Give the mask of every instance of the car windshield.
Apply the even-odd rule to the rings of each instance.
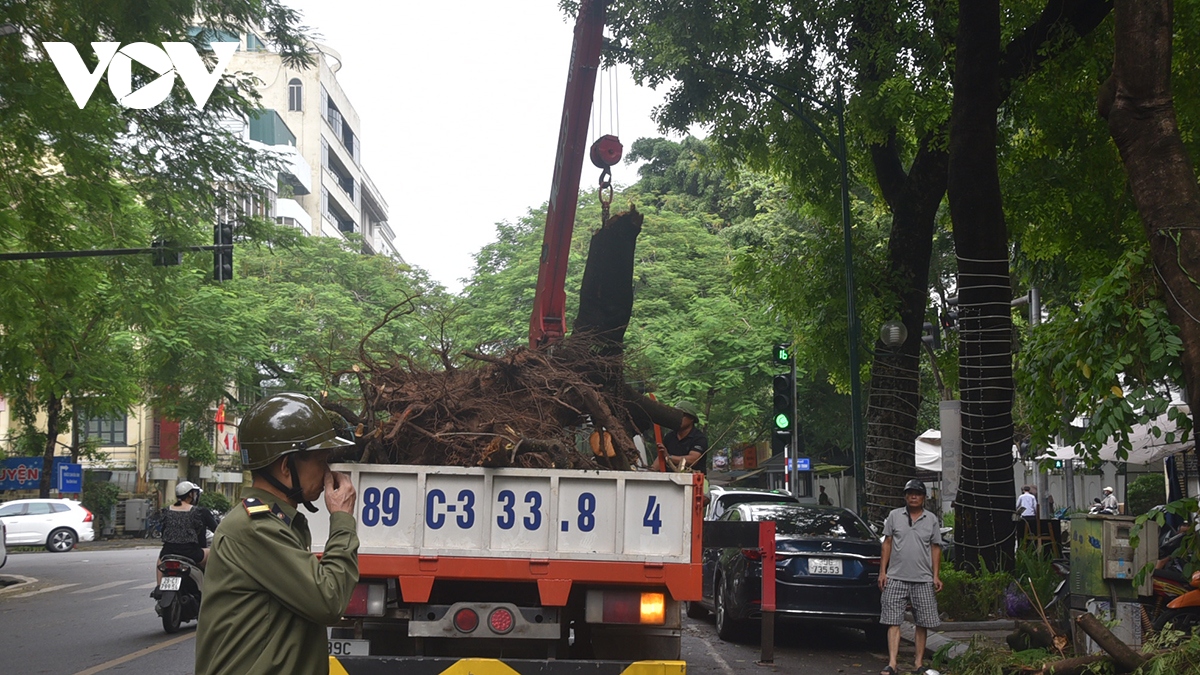
[[[847,511],[811,509],[793,506],[778,506],[764,505],[753,509],[753,520],[766,520],[775,521],[777,534],[794,536],[822,538],[875,539],[874,535],[860,519]]]

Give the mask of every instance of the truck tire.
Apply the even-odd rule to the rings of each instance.
[[[686,615],[690,618],[699,620],[707,617],[709,613],[706,609],[701,606],[699,602],[695,601],[690,601],[686,603]]]

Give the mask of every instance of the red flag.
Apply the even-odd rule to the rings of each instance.
[[[217,408],[215,418],[216,430],[218,434],[224,433],[225,415],[225,405],[223,401]]]

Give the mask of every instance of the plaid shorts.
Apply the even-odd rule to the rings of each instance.
[[[933,583],[929,582],[908,582],[888,578],[881,599],[881,614],[880,623],[884,625],[900,625],[903,621],[905,611],[909,604],[912,606],[916,625],[927,628],[937,628],[940,624],[940,620]]]

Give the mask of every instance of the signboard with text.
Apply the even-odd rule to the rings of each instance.
[[[35,490],[39,488],[43,466],[43,457],[11,457],[0,462],[0,490]],[[64,457],[56,457],[54,461],[55,471],[57,477],[59,466],[69,465],[68,458]],[[81,483],[82,477],[82,470],[79,474]]]
[[[810,458],[796,458],[796,471],[811,471],[811,462]],[[790,471],[793,463],[793,458],[787,458],[787,470]]]
[[[83,476],[83,470],[81,464],[70,463],[64,462],[60,463],[56,462],[55,471],[55,487],[60,493],[67,494],[77,494],[82,492]]]

